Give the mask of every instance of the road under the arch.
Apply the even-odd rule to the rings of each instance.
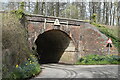
[[[64,32],[60,30],[58,30],[52,29],[54,30],[50,30],[43,33],[39,35],[35,42],[35,43],[37,47],[37,52],[39,55],[40,59],[40,63],[58,63],[66,48],[69,46],[71,39],[68,34],[67,34]]]

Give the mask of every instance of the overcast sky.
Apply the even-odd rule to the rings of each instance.
[[[93,2],[103,2],[103,1],[107,2],[111,2],[115,1],[116,2],[120,1],[120,0],[37,0],[41,2],[41,1],[54,2],[60,1],[61,2],[68,2],[66,1],[75,2],[73,1],[78,2],[90,2],[88,1]],[[0,0],[0,2],[10,2],[8,1],[12,2],[16,2],[27,1],[28,3],[28,1],[32,2],[36,2],[36,0]]]

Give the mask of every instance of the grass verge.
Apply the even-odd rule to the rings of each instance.
[[[103,65],[104,63],[104,65],[109,64],[120,64],[120,56],[116,55],[99,55],[95,54],[91,54],[80,58],[78,62],[75,64],[88,65],[101,65],[99,64]]]

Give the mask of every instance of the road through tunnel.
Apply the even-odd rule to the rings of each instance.
[[[40,63],[58,63],[65,50],[66,50],[70,43],[72,39],[70,38],[68,34],[60,30],[54,29],[52,30],[50,30],[43,33],[39,35],[35,42],[35,43],[37,47],[37,52],[39,55],[40,59]]]

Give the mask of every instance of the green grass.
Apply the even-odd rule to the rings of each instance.
[[[118,31],[119,33],[120,31],[118,28],[114,29],[109,29],[111,28],[106,27],[103,25],[95,23],[90,23],[96,26],[100,31],[101,32],[107,36],[108,37],[112,39],[113,43],[118,50],[119,54],[120,52],[120,39],[118,35]]]
[[[28,60],[19,65],[16,64],[16,65],[13,71],[8,74],[10,75],[5,76],[9,78],[9,80],[11,80],[18,79],[16,80],[22,79],[26,79],[36,75],[37,74],[41,71],[40,66],[35,56],[33,55],[31,55],[28,59]],[[7,79],[2,79],[5,80]]]
[[[84,65],[82,64],[87,65],[93,65],[106,64],[120,64],[120,56],[114,55],[105,55],[107,56],[103,55],[91,54],[80,58],[79,61],[75,64],[80,64]]]

